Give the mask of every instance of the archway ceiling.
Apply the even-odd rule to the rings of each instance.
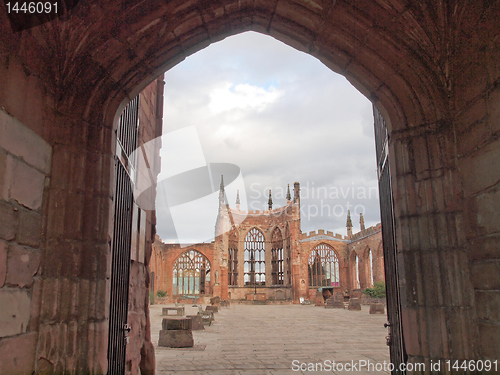
[[[474,27],[485,6],[464,1],[346,0],[251,0],[129,1],[125,0],[97,1],[81,0],[66,20],[58,20],[20,33],[12,34],[4,12],[0,21],[0,37],[8,50],[15,51],[29,73],[41,77],[60,102],[59,111],[75,112],[77,108],[90,121],[103,121],[104,111],[95,111],[96,106],[109,108],[113,114],[126,97],[133,97],[155,77],[196,51],[228,36],[249,30],[265,33],[316,57],[333,70],[344,75],[363,93],[373,101],[380,104],[393,121],[403,126],[434,122],[445,118],[452,78],[450,74],[454,41],[465,36],[459,31],[463,26]]]

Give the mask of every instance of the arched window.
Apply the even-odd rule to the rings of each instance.
[[[284,285],[283,255],[283,240],[281,232],[278,227],[273,232],[271,241],[272,243],[272,281],[273,285]]]
[[[309,286],[313,287],[328,286],[339,286],[339,263],[338,258],[333,248],[326,244],[319,244],[311,252],[308,259],[309,279]]]
[[[291,280],[292,271],[291,262],[291,237],[290,232],[289,225],[287,222],[287,225],[285,233],[286,243],[285,247],[286,261],[286,274],[287,272],[286,281],[287,285],[291,285],[292,281]]]
[[[354,289],[359,289],[360,287],[359,270],[359,259],[357,255],[355,255],[355,264],[354,262],[355,270],[355,284]]]
[[[205,294],[211,294],[210,283],[210,263],[204,255],[195,250],[189,250],[181,255],[175,262],[173,272],[173,294],[180,295]]]
[[[236,232],[235,230],[232,230],[229,235],[229,243],[228,250],[229,254],[228,269],[228,285],[238,285],[237,278],[238,280],[238,242]]]
[[[244,263],[244,281],[245,285],[265,285],[265,243],[264,236],[260,230],[253,228],[247,234],[245,238]]]

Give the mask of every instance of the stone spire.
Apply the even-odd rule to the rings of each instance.
[[[268,202],[269,210],[272,210],[273,200],[272,202],[271,190],[269,190],[269,198]]]
[[[223,179],[223,175],[221,175],[220,191],[219,194],[219,205],[224,205],[226,200],[225,197],[224,183]]]
[[[361,231],[365,230],[365,225],[363,215],[364,214],[360,213],[360,229]]]
[[[236,205],[236,209],[239,210],[240,210],[240,203],[239,190],[237,190]]]
[[[351,218],[350,214],[350,210],[348,210],[347,217],[346,228],[347,226],[347,233],[348,239],[351,239],[352,237],[352,227],[353,227]]]
[[[288,205],[291,201],[291,196],[289,184],[287,184],[287,193],[286,195],[287,203]]]

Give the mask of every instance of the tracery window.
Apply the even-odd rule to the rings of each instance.
[[[254,228],[249,231],[245,237],[244,264],[244,281],[245,285],[265,285],[265,243],[264,236],[261,231],[256,228]]]
[[[322,286],[339,286],[339,263],[338,258],[333,248],[326,244],[318,244],[311,252],[308,259],[309,281],[309,286],[319,287]]]
[[[229,246],[228,253],[229,251],[228,270],[228,285],[238,285],[237,278],[238,280],[238,243],[236,233],[234,230],[229,233]]]
[[[181,255],[175,262],[173,272],[173,294],[180,295],[207,294],[211,294],[210,277],[210,261],[202,254],[195,250],[189,250]]]
[[[271,240],[272,246],[272,281],[273,285],[284,285],[283,252],[283,240],[281,232],[278,227],[273,231]]]

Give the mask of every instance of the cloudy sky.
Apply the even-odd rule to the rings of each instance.
[[[366,227],[380,222],[379,213],[372,111],[371,103],[341,76],[334,73],[316,59],[265,35],[250,32],[227,38],[196,53],[165,73],[165,90],[162,161],[162,172],[159,178],[157,205],[158,233],[164,241],[199,242],[211,240],[217,215],[220,174],[225,174],[228,203],[234,208],[236,190],[240,190],[241,204],[249,209],[266,209],[269,189],[273,192],[274,208],[285,205],[286,186],[297,181],[301,183],[302,232],[323,229],[344,235],[347,209],[351,210],[355,233],[359,228],[359,211],[364,213]]]

